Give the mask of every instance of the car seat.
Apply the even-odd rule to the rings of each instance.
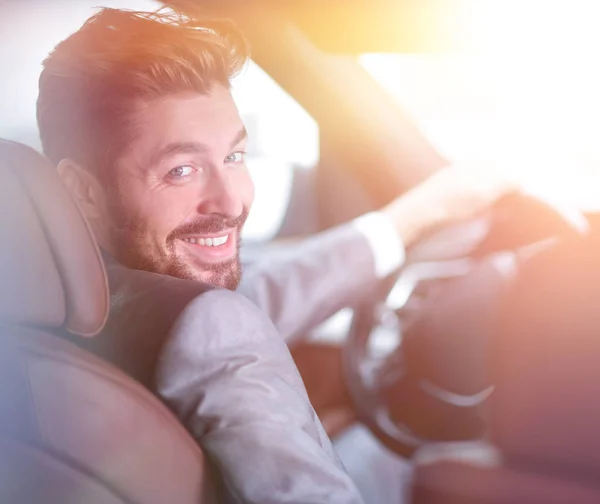
[[[217,498],[216,484],[200,448],[168,409],[146,389],[116,368],[59,336],[65,331],[83,338],[94,337],[103,327],[109,312],[109,295],[102,259],[85,220],[52,167],[34,150],[19,144],[2,140],[0,144],[0,286],[0,502],[15,504],[118,504],[213,503]]]

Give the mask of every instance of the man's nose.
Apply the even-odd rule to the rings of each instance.
[[[237,217],[243,213],[243,206],[239,192],[226,174],[221,171],[211,174],[209,183],[202,188],[201,201],[198,206],[198,212],[205,215],[212,214],[219,214],[233,217]]]

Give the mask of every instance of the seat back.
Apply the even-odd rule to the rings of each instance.
[[[418,454],[414,502],[443,503],[459,502],[486,503],[572,502],[585,503],[600,502],[600,405],[597,400],[600,390],[600,265],[598,258],[600,243],[598,234],[592,233],[586,239],[560,246],[536,256],[522,268],[503,308],[503,320],[491,353],[491,367],[495,386],[489,409],[490,442],[484,452],[494,457],[466,457],[462,446],[429,448],[427,456]]]
[[[0,253],[0,502],[20,504],[49,503],[125,503],[156,504],[168,502],[190,504],[214,502],[216,495],[209,468],[196,444],[167,408],[142,386],[114,367],[60,337],[63,331],[89,338],[101,331],[108,315],[108,291],[105,273],[98,250],[85,221],[50,165],[32,150],[14,143],[0,141],[0,233],[3,237]]]

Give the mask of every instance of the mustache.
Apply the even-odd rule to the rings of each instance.
[[[167,241],[171,241],[176,239],[183,238],[189,235],[198,234],[218,233],[228,229],[233,229],[241,230],[248,217],[248,211],[245,209],[239,216],[234,218],[220,214],[213,214],[182,225],[178,227],[169,234]]]

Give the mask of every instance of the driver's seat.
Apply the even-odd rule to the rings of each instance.
[[[15,504],[120,504],[215,503],[215,494],[202,453],[193,440],[166,407],[144,388],[117,369],[61,338],[63,330],[82,337],[92,337],[101,330],[108,315],[109,301],[106,277],[99,253],[85,221],[50,165],[36,152],[19,144],[0,140],[0,293],[0,502]]]
[[[587,238],[539,254],[524,265],[509,293],[503,312],[503,319],[490,361],[495,390],[490,397],[489,422],[490,434],[489,443],[463,443],[432,445],[417,452],[413,504],[561,504],[567,502],[590,504],[600,501],[600,238],[592,233]]]

